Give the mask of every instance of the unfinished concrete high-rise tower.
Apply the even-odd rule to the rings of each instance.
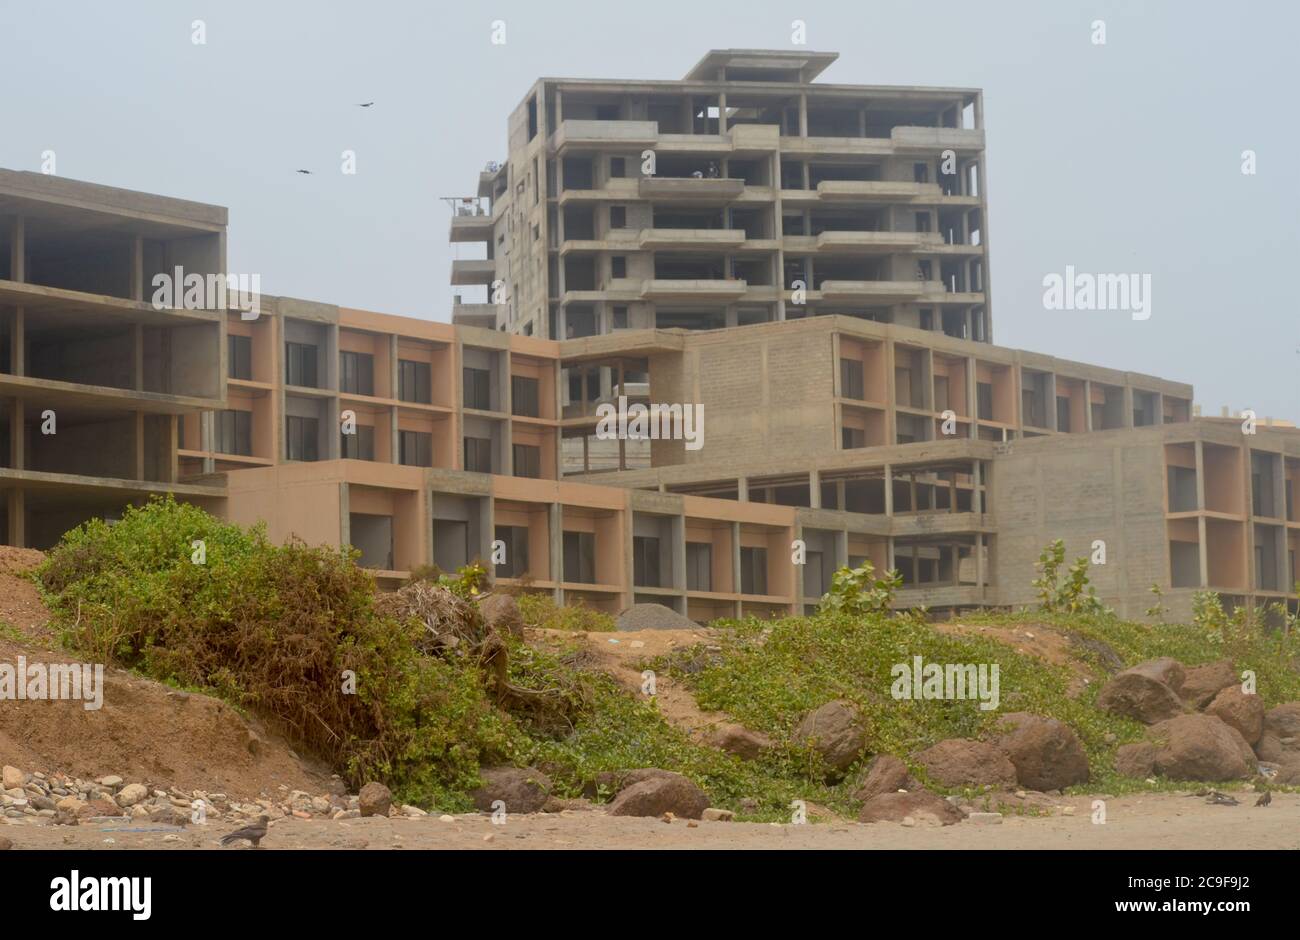
[[[451,284],[486,289],[484,297],[458,295],[455,321],[562,340],[640,328],[711,329],[828,314],[842,314],[991,342],[982,96],[978,89],[838,85],[813,81],[838,57],[835,53],[714,49],[679,81],[540,79],[508,119],[508,159],[481,173],[476,196],[456,200],[450,240],[486,244],[485,259],[453,261]]]

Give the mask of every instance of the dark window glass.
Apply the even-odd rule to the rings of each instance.
[[[233,334],[228,334],[228,378],[243,380],[252,380],[252,375],[251,357],[252,347],[251,337]]]
[[[432,467],[432,434],[428,432],[406,431],[399,431],[399,463],[408,466]]]
[[[399,399],[402,401],[425,404],[431,403],[431,368],[429,363],[406,360],[399,360]]]
[[[534,478],[541,478],[541,451],[538,446],[521,444],[512,444],[513,475],[517,477]]]
[[[564,531],[563,536],[563,580],[572,583],[595,583],[594,564],[594,535],[590,533]]]
[[[535,378],[523,376],[512,376],[512,414],[520,416],[539,418],[539,381]]]
[[[626,207],[620,206],[610,207],[610,229],[622,229],[626,227]]]
[[[319,422],[317,418],[293,416],[288,416],[286,420],[286,444],[287,460],[314,461],[319,460],[318,445]]]
[[[528,553],[529,535],[527,528],[518,526],[495,526],[495,539],[505,543],[505,562],[496,566],[496,572],[499,577],[512,578],[521,578],[527,574],[529,567],[529,557]]]
[[[318,388],[317,367],[318,349],[316,345],[291,342],[286,342],[286,383],[292,386]]]
[[[767,553],[765,548],[757,547],[741,547],[741,592],[745,594],[758,595],[764,595],[768,594],[767,581]]]
[[[481,410],[491,410],[491,374],[489,370],[467,367],[463,368],[463,394],[465,407]]]
[[[471,472],[492,473],[492,443],[490,439],[483,438],[465,437],[464,442],[464,469]]]
[[[369,354],[345,351],[340,354],[340,391],[344,393],[370,396],[374,396],[374,357]]]
[[[712,544],[706,543],[688,542],[686,546],[686,565],[687,591],[712,591]]]
[[[252,456],[251,440],[251,412],[239,410],[224,410],[215,413],[215,449],[218,453],[245,456]]]
[[[610,159],[610,178],[623,178],[625,174],[625,158],[619,157],[615,157]]]
[[[993,420],[993,386],[989,383],[977,383],[977,398],[978,412],[977,417],[981,420]]]
[[[864,376],[863,363],[857,360],[842,358],[840,362],[841,368],[841,393],[842,397],[858,400],[864,400],[865,396],[864,387]]]
[[[638,586],[660,587],[660,540],[656,537],[634,536],[633,541],[634,567],[634,584]]]
[[[375,432],[373,427],[369,426],[357,425],[354,433],[341,433],[341,454],[343,458],[348,459],[374,460],[374,450]]]

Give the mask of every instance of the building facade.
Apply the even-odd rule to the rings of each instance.
[[[1089,574],[1104,600],[1126,616],[1142,616],[1158,587],[1172,616],[1188,616],[1196,590],[1218,590],[1231,604],[1298,606],[1300,431],[1198,416],[1191,385],[991,344],[981,102],[978,90],[850,87],[812,82],[831,55],[713,51],[682,82],[539,81],[510,120],[509,161],[484,173],[477,196],[453,200],[452,241],[485,243],[484,259],[454,262],[452,283],[485,288],[443,323],[259,294],[248,304],[153,290],[160,276],[224,276],[226,209],[31,174],[0,171],[0,532],[9,544],[46,548],[77,523],[167,491],[238,523],[264,523],[273,538],[356,547],[362,564],[390,587],[427,564],[449,570],[482,559],[498,581],[612,612],[638,602],[658,602],[694,619],[809,611],[839,567],[867,560],[902,575],[898,606],[950,610],[1034,603],[1034,562],[1047,543],[1062,537],[1071,556],[1104,554]],[[611,433],[610,412],[658,405],[694,416],[696,436]]]

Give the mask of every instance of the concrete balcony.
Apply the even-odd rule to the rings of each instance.
[[[561,206],[571,203],[586,203],[612,200],[625,201],[639,198],[636,178],[609,179],[603,188],[595,189],[565,189],[553,196]]]
[[[852,301],[886,303],[902,303],[916,300],[929,293],[943,293],[943,286],[940,282],[908,281],[850,281],[828,280],[819,285],[822,299],[830,301]]]
[[[855,231],[825,231],[816,236],[786,236],[785,241],[785,250],[823,252],[842,254],[884,255],[936,250],[943,246],[942,236],[937,233],[917,232]]]
[[[479,215],[457,215],[452,217],[449,234],[449,242],[453,243],[474,242],[486,243],[491,241],[493,233],[493,216],[486,214]]]
[[[746,281],[738,279],[650,279],[642,282],[640,297],[645,300],[711,300],[715,301],[738,300],[745,296],[749,286]]]
[[[983,130],[973,129],[899,126],[892,129],[890,139],[897,151],[922,151],[931,152],[946,149],[971,152],[985,149],[985,136]]]
[[[650,121],[592,120],[564,120],[552,135],[550,145],[552,151],[558,152],[569,146],[615,145],[624,146],[654,146],[659,136],[657,122]]]
[[[452,304],[452,324],[457,325],[469,326],[495,330],[497,325],[499,313],[505,305],[489,304]]]
[[[495,261],[490,259],[466,260],[457,259],[452,261],[451,285],[458,286],[491,285],[495,276]]]
[[[494,170],[485,170],[480,172],[477,190],[478,197],[492,197],[494,193],[494,189],[496,182],[506,171],[506,165],[503,163]]]
[[[743,124],[730,127],[729,134],[734,152],[771,152],[780,148],[780,126],[775,124],[768,125],[754,124]]]
[[[643,177],[639,179],[638,192],[641,197],[662,201],[703,202],[728,202],[737,198],[743,193],[746,184],[740,179],[683,177]]]
[[[845,180],[841,181],[821,181],[816,188],[817,195],[824,201],[843,201],[885,203],[908,202],[928,199],[935,200],[943,194],[938,184],[898,181],[867,181]]]
[[[640,230],[638,248],[644,249],[712,249],[739,248],[745,241],[745,232],[740,229],[715,229],[717,230],[652,228]]]
[[[799,156],[857,156],[861,155],[886,156],[894,153],[894,145],[890,140],[882,138],[838,137],[817,137],[781,136],[780,141],[781,153]]]

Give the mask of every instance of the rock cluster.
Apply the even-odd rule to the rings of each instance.
[[[1300,783],[1300,703],[1285,703],[1267,711],[1259,695],[1244,691],[1240,675],[1229,660],[1189,668],[1168,657],[1138,664],[1117,674],[1102,689],[1096,702],[1101,709],[1148,724],[1148,740],[1120,746],[1116,758],[1116,770],[1127,776],[1142,778],[1158,775],[1175,780],[1218,782],[1249,778],[1259,772],[1280,784]]]

